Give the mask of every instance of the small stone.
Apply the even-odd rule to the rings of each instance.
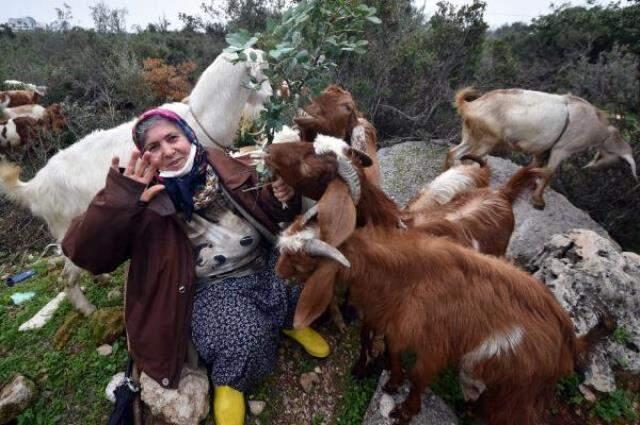
[[[586,386],[582,384],[579,384],[578,388],[587,401],[588,401],[594,404],[597,399],[596,395]]]
[[[315,372],[310,372],[306,373],[303,373],[300,377],[300,384],[305,392],[308,393],[310,392],[314,384],[315,384],[321,381],[320,380],[318,376]]]
[[[37,394],[36,386],[33,382],[22,375],[16,374],[8,384],[4,386],[0,392],[0,423],[4,424],[12,421],[25,410],[29,407],[36,398]]]
[[[317,365],[314,369],[314,372],[318,374],[321,374],[322,372],[321,368],[318,366]]]
[[[102,356],[107,356],[111,355],[113,351],[113,347],[111,345],[107,344],[104,344],[97,348],[97,350],[98,354]]]
[[[387,394],[388,393],[383,393],[380,399],[379,405],[379,409],[380,413],[383,417],[388,419],[390,413],[393,409],[395,407],[395,403],[391,395]]]
[[[106,284],[110,283],[111,279],[111,275],[107,273],[103,274],[101,274],[94,277],[94,281],[102,285],[106,285]]]
[[[252,415],[257,416],[261,414],[264,410],[266,406],[266,402],[262,401],[253,400],[248,402],[250,411]]]
[[[122,298],[122,294],[120,290],[121,289],[116,288],[112,290],[107,294],[107,299],[110,301],[116,301],[121,299]]]

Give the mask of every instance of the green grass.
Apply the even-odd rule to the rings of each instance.
[[[637,403],[639,397],[628,391],[621,390],[617,390],[607,395],[604,399],[597,401],[592,412],[598,417],[607,423],[636,423],[640,418],[640,416],[634,408],[634,399]]]
[[[616,342],[622,345],[625,345],[631,342],[631,335],[629,331],[625,328],[623,327],[617,327],[614,331],[612,335],[612,339]]]
[[[358,425],[362,423],[362,419],[377,385],[377,377],[373,377],[358,381],[348,373],[344,386],[343,395],[336,409],[336,425]]]
[[[39,394],[35,403],[18,417],[18,424],[82,424],[105,423],[112,407],[105,397],[104,390],[112,375],[123,369],[126,362],[126,348],[123,337],[113,344],[114,354],[104,357],[97,354],[88,319],[82,318],[73,327],[68,343],[59,349],[54,347],[53,336],[73,309],[69,302],[65,300],[50,322],[41,329],[19,333],[18,326],[30,318],[62,289],[62,284],[56,281],[60,271],[48,272],[45,262],[34,265],[38,275],[11,288],[3,285],[0,293],[0,384],[4,384],[17,372],[35,381]],[[122,273],[116,273],[109,286],[103,286],[84,276],[82,283],[90,300],[99,308],[116,306],[123,301],[107,302],[107,292],[122,283]],[[36,297],[16,307],[10,299],[11,293],[35,291]]]

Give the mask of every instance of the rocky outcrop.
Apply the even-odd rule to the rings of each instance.
[[[404,401],[408,395],[409,391],[408,381],[402,386],[398,394],[391,396],[382,391],[382,387],[388,379],[388,372],[384,371],[381,376],[377,388],[365,414],[363,420],[363,425],[389,425],[394,422],[388,416],[394,407]],[[422,396],[422,407],[420,413],[412,419],[411,424],[432,425],[457,425],[458,421],[452,410],[447,406],[443,400],[436,396],[428,389]]]
[[[640,373],[640,256],[630,252],[622,252],[616,244],[590,230],[578,229],[561,234],[555,235],[544,245],[540,253],[532,259],[527,268],[540,280],[550,288],[563,307],[569,312],[579,335],[584,334],[598,322],[598,312],[605,309],[616,318],[618,326],[612,337],[595,349],[586,372],[584,384],[602,392],[611,392],[616,388],[612,369],[614,365],[636,374]]]

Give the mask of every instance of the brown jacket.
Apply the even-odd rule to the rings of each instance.
[[[110,168],[105,188],[96,195],[85,213],[74,219],[62,243],[63,251],[75,264],[96,274],[112,271],[127,259],[131,259],[125,298],[125,319],[131,354],[139,368],[165,387],[176,388],[186,354],[195,285],[193,250],[189,240],[182,230],[174,205],[166,193],[162,191],[148,204],[138,202],[145,186],[126,177]],[[253,170],[241,161],[227,156],[219,150],[208,150],[208,157],[219,176],[224,189],[247,218],[272,233],[277,234],[279,230],[278,222],[291,220],[300,211],[300,197],[294,198],[284,210],[268,188],[243,193],[243,189],[257,186],[257,178]]]

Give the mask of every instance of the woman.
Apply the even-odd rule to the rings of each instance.
[[[290,221],[300,210],[300,199],[291,188],[279,179],[259,189],[256,175],[249,166],[214,149],[206,150],[200,145],[188,124],[172,111],[158,108],[148,111],[141,116],[133,130],[136,147],[124,172],[119,171],[119,158],[113,158],[105,188],[97,194],[86,212],[74,220],[62,244],[65,254],[76,264],[95,273],[109,272],[127,259],[131,259],[125,302],[125,318],[131,353],[138,368],[167,388],[177,387],[185,358],[189,332],[200,356],[208,366],[214,387],[214,416],[218,424],[242,424],[245,413],[244,393],[273,368],[281,330],[290,328],[299,293],[298,288],[289,286],[273,274],[276,253],[272,246],[279,222]],[[320,335],[308,329],[282,331],[299,342],[312,356],[327,357],[330,347]]]

